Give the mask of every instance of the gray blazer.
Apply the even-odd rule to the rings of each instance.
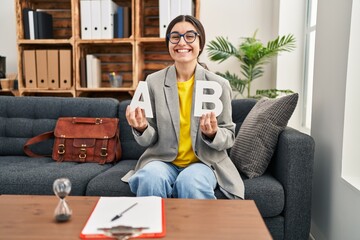
[[[156,160],[167,162],[171,162],[176,158],[178,151],[178,143],[180,127],[179,112],[179,104],[175,66],[171,66],[167,68],[154,73],[148,76],[147,80],[154,118],[148,119],[149,125],[147,129],[140,135],[133,131],[136,141],[142,146],[148,147],[138,161],[136,167],[125,175],[122,180],[126,182],[135,172],[150,162]],[[206,139],[200,131],[199,122],[199,117],[193,117],[194,103],[192,107],[191,136],[193,149],[195,154],[199,160],[211,168],[214,172],[221,190],[228,197],[232,199],[240,198],[244,199],[244,185],[239,173],[229,157],[226,150],[233,145],[235,138],[235,125],[232,120],[231,96],[232,92],[228,81],[217,75],[205,69],[198,63],[195,73],[195,81],[201,80],[218,82],[223,88],[221,99],[223,106],[223,112],[217,117],[218,125],[218,130],[216,136],[211,142]],[[195,88],[194,86],[193,103],[195,94]]]

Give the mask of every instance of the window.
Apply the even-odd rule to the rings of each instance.
[[[311,117],[312,97],[313,77],[314,59],[315,45],[316,23],[317,4],[317,0],[307,0],[307,12],[305,32],[305,60],[304,67],[305,65],[304,72],[304,87],[303,85],[304,93],[304,99],[302,121],[302,126],[308,129],[312,128],[311,127]]]

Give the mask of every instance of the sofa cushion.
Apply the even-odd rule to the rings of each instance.
[[[271,217],[276,216],[282,213],[285,205],[285,196],[284,189],[281,183],[277,180],[269,173],[266,173],[261,176],[256,178],[248,179],[244,179],[245,191],[245,199],[250,200],[254,200],[259,210],[263,217]]]
[[[261,176],[266,170],[274,152],[277,144],[278,136],[286,126],[296,106],[298,98],[298,94],[296,93],[275,99],[261,98],[255,105],[245,119],[236,137],[235,143],[230,152],[230,157],[239,171],[250,178]]]
[[[285,196],[283,187],[280,182],[273,177],[270,173],[266,172],[266,173],[259,177],[250,179],[244,177],[245,195],[245,200],[254,200],[260,212],[263,217],[271,217],[276,216],[282,213],[284,208],[285,202]],[[226,197],[218,187],[215,191],[215,194],[218,199],[226,199]]]
[[[92,178],[103,172],[112,166],[112,164],[107,164],[101,165],[93,163],[84,163],[66,162],[58,163],[50,158],[31,158],[23,156],[0,156],[0,194],[18,194],[41,195],[53,195],[52,184],[58,178],[65,177],[69,178],[72,184],[72,189],[70,195],[85,195],[87,185]]]
[[[136,196],[130,190],[129,184],[122,181],[121,178],[129,171],[135,168],[137,161],[131,160],[122,160],[116,164],[116,165],[92,179],[89,183],[87,187],[86,195],[93,196]]]

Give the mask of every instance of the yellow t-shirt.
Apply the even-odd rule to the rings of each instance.
[[[182,82],[177,82],[178,92],[179,98],[180,124],[180,128],[179,145],[177,158],[173,162],[176,166],[181,167],[185,167],[192,163],[197,162],[198,160],[195,155],[193,151],[190,132],[191,130],[191,116],[192,98],[194,83],[194,74],[188,81]]]

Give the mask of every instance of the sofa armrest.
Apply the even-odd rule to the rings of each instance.
[[[284,233],[285,239],[308,239],[309,237],[311,218],[311,204],[312,182],[314,155],[314,150],[315,144],[313,138],[292,128],[288,127],[279,135],[277,147],[274,157],[272,166],[274,177],[283,185],[285,194],[285,205],[283,213],[285,220]]]

